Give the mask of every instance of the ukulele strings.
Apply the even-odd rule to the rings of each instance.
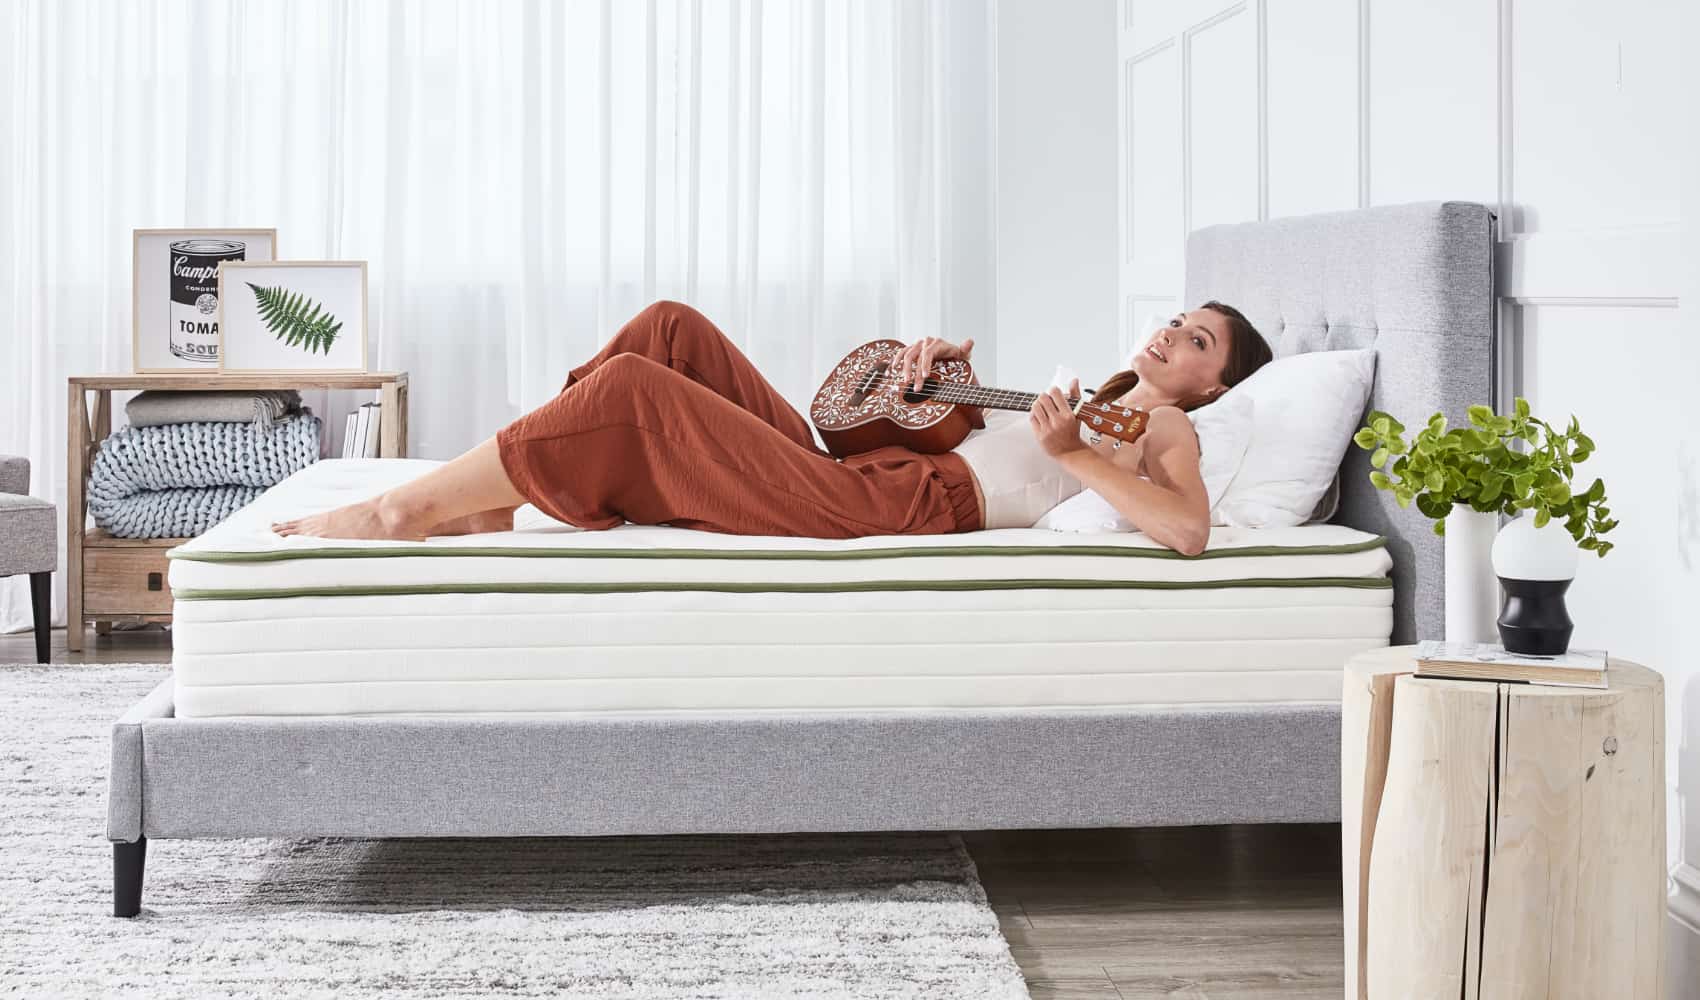
[[[1025,391],[990,388],[976,385],[928,378],[924,380],[922,391],[929,392],[933,390],[954,388],[988,394],[988,398],[996,401],[1014,403],[1022,399],[1035,400],[1039,394]],[[913,385],[907,380],[888,375],[881,375],[865,383],[869,390],[895,385],[902,386]],[[1087,408],[1100,409],[1107,413],[1112,412],[1109,404],[1086,400],[1083,405]],[[970,400],[949,400],[935,396],[939,401],[962,403],[966,405],[974,405]]]
[[[974,385],[929,379],[924,382],[922,391],[932,399],[941,402],[949,402],[973,405],[973,397],[986,402],[1019,405],[1022,409],[1030,408],[1038,394],[1016,390],[997,389]],[[894,385],[908,389],[912,384],[905,380],[882,378],[868,383],[869,390]],[[960,390],[963,398],[957,399],[948,398],[951,389]]]

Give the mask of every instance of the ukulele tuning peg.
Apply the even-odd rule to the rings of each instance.
[[[1101,416],[1094,415],[1092,418],[1093,425],[1097,425],[1102,424],[1103,420]]]
[[[1102,436],[1101,432],[1095,431],[1088,437],[1088,443],[1094,445],[1098,444],[1102,440]]]
[[[1112,426],[1117,433],[1124,431],[1124,425],[1120,423],[1116,423]]]
[[[1124,408],[1122,412],[1122,416],[1127,417],[1132,417],[1132,411]]]
[[[1116,439],[1111,446],[1112,450],[1118,450],[1125,442],[1121,439]]]

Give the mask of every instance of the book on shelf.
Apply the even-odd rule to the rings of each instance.
[[[1550,657],[1534,656],[1508,652],[1502,645],[1490,643],[1446,642],[1431,640],[1420,642],[1416,654],[1416,676],[1469,680],[1523,682],[1537,684],[1597,688],[1607,688],[1607,657],[1604,650],[1572,649],[1561,655]]]
[[[347,414],[341,456],[345,458],[364,457],[378,457],[380,453],[381,404],[373,401],[360,405]]]
[[[362,409],[369,414],[364,436],[364,457],[378,457],[380,453],[380,428],[382,417],[381,405],[374,402],[362,404]]]
[[[369,410],[364,406],[357,406],[354,411],[355,419],[354,430],[349,451],[349,457],[354,458],[363,457],[366,428],[369,418]]]

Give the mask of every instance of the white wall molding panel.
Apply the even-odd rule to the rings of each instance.
[[[1680,205],[1700,206],[1695,128],[1700,79],[1684,40],[1700,35],[1698,4],[1650,0],[1428,0],[1119,0],[1119,352],[1130,354],[1154,317],[1182,306],[1184,237],[1195,226],[1423,200],[1470,200],[1496,207],[1500,231],[1496,261],[1501,329],[1497,402],[1527,395],[1537,414],[1562,424],[1573,412],[1600,447],[1581,472],[1606,479],[1617,528],[1610,557],[1585,560],[1570,597],[1577,646],[1598,646],[1661,669],[1667,686],[1670,859],[1681,913],[1700,914],[1694,875],[1700,865],[1700,644],[1685,633],[1700,596],[1700,431],[1688,430],[1680,448],[1662,428],[1694,428],[1688,405],[1699,364],[1700,236]],[[1672,976],[1672,983],[1700,984],[1700,975]]]

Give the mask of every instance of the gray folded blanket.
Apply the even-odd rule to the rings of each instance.
[[[269,432],[257,431],[252,425],[227,422],[176,423],[149,427],[124,427],[104,440],[95,456],[88,485],[88,508],[98,525],[116,537],[139,538],[191,537],[201,534],[272,486],[319,459],[321,421],[307,411],[277,421]]]
[[[126,413],[130,426],[141,427],[175,423],[215,422],[253,423],[257,431],[270,432],[274,420],[302,409],[299,391],[290,389],[280,390],[148,390],[140,393],[126,404]]]

